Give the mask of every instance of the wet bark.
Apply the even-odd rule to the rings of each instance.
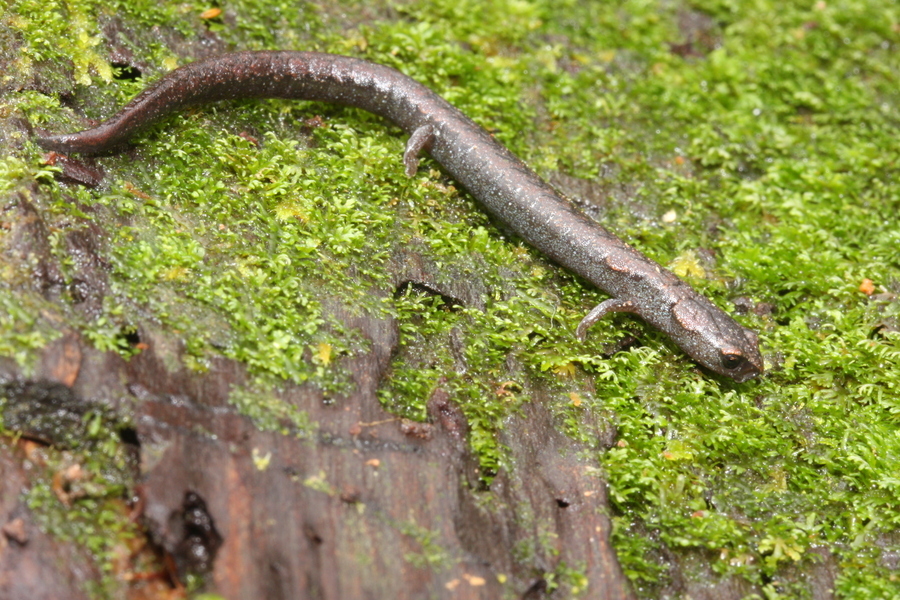
[[[67,331],[44,349],[38,365],[28,377],[10,360],[0,362],[0,390],[6,399],[5,426],[40,444],[74,445],[84,432],[84,415],[90,410],[131,417],[122,439],[134,445],[139,459],[134,481],[135,514],[177,581],[189,573],[205,573],[207,589],[228,598],[433,598],[564,597],[571,589],[550,574],[567,569],[587,576],[590,598],[629,598],[628,586],[609,544],[610,524],[604,484],[590,462],[578,458],[581,447],[557,431],[540,395],[505,425],[501,442],[509,448],[512,468],[503,471],[486,487],[468,445],[466,419],[440,387],[429,401],[430,423],[404,422],[383,410],[375,396],[399,340],[394,320],[352,316],[332,308],[335,315],[370,340],[371,352],[348,360],[355,386],[349,397],[327,400],[313,386],[290,386],[276,392],[282,400],[306,411],[319,428],[309,437],[260,430],[228,402],[230,391],[248,382],[243,365],[223,358],[214,359],[204,374],[184,368],[176,335],[142,323],[130,342],[141,351],[129,360],[95,349],[74,331]],[[0,588],[4,599],[83,597],[88,583],[101,577],[81,548],[40,531],[24,497],[34,463],[19,443],[0,447],[0,526]],[[54,261],[48,228],[31,199],[41,190],[34,188],[12,200],[5,258],[10,264],[29,265],[33,289],[51,302],[61,294],[77,292],[78,306],[88,314],[97,310],[108,288],[99,228],[86,226],[64,235],[64,244],[78,259],[68,284]],[[459,281],[436,291],[435,277],[414,250],[394,261],[397,288],[412,283],[468,304],[479,301],[479,281]]]
[[[204,374],[167,367],[178,348],[164,332],[141,328],[142,353],[128,361],[88,347],[73,333],[49,346],[35,375],[25,382],[8,363],[4,376],[8,391],[30,389],[17,398],[37,409],[49,403],[77,414],[78,404],[134,405],[133,421],[140,450],[139,495],[148,536],[170,556],[179,572],[206,571],[209,588],[227,598],[496,598],[508,594],[524,598],[558,597],[546,576],[563,563],[588,576],[590,598],[627,598],[628,588],[609,543],[609,520],[604,485],[577,456],[580,447],[556,431],[541,398],[536,398],[505,428],[503,441],[510,449],[514,466],[483,488],[467,446],[465,418],[440,389],[429,402],[431,425],[405,424],[382,410],[374,394],[386,370],[398,335],[393,321],[343,316],[372,340],[372,352],[352,361],[357,391],[342,400],[327,404],[315,388],[297,386],[285,392],[282,398],[305,409],[320,426],[313,439],[260,431],[227,403],[229,389],[246,381],[242,366],[221,358]],[[22,543],[6,536],[0,557],[0,573],[11,582],[9,598],[79,597],[84,583],[71,574],[78,571],[78,549],[37,532]],[[35,531],[21,497],[27,459],[7,449],[0,459],[3,472],[0,517],[7,524],[23,517],[29,532]],[[42,390],[44,401],[36,401],[35,389]]]

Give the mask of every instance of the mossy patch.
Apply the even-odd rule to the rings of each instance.
[[[30,472],[30,487],[23,491],[23,499],[40,528],[60,539],[75,544],[81,551],[82,557],[93,560],[99,571],[100,578],[91,582],[89,592],[97,598],[116,597],[126,588],[127,569],[146,569],[150,571],[161,568],[155,554],[147,549],[139,523],[132,518],[132,508],[126,500],[137,469],[136,447],[123,443],[122,434],[128,425],[108,410],[96,407],[81,414],[80,422],[58,423],[69,426],[69,431],[54,439],[55,443],[72,442],[64,450],[54,446],[46,446],[12,437],[6,427],[12,424],[0,422],[0,434],[8,446],[18,448],[23,453]],[[11,395],[11,389],[7,386],[0,390],[0,410],[10,401],[28,401],[23,396]]]
[[[206,23],[193,5],[132,5],[115,16],[141,58],[162,74],[181,60],[176,51],[145,32],[152,25],[187,38],[209,27],[239,49],[280,47],[340,51],[398,67],[444,95],[546,175],[554,171],[599,182],[602,222],[656,260],[684,268],[689,281],[729,311],[740,297],[741,323],[760,331],[769,372],[761,381],[737,385],[702,372],[660,334],[621,314],[598,324],[583,345],[571,335],[581,316],[605,297],[498,230],[428,159],[411,180],[402,174],[403,135],[373,115],[327,105],[276,101],[224,103],[175,116],[138,137],[129,153],[101,159],[109,184],[95,191],[52,185],[34,147],[18,139],[0,187],[7,194],[38,180],[45,195],[34,200],[52,228],[63,231],[92,220],[106,231],[111,291],[101,315],[88,319],[63,302],[41,309],[35,295],[11,285],[0,309],[0,350],[26,363],[59,321],[83,331],[98,347],[122,350],[122,332],[148,318],[183,337],[193,367],[219,353],[242,361],[263,381],[311,382],[336,395],[349,384],[340,359],[368,348],[324,308],[323,297],[370,316],[393,314],[401,325],[401,351],[379,396],[396,413],[422,419],[429,394],[440,385],[462,406],[486,478],[507,464],[495,433],[538,384],[551,391],[553,411],[568,434],[590,443],[592,414],[607,415],[619,429],[614,447],[595,451],[609,485],[619,558],[641,594],[652,597],[671,582],[665,555],[705,551],[716,573],[744,578],[773,599],[808,593],[792,567],[813,561],[813,547],[827,546],[842,567],[835,589],[840,598],[885,597],[899,593],[890,558],[897,551],[900,376],[897,142],[900,12],[879,2],[752,3],[709,0],[681,3],[515,2],[365,3],[378,22],[340,19],[341,6],[289,13],[250,2],[229,6],[222,17]],[[56,92],[73,90],[76,110],[29,90],[7,95],[2,114],[26,116],[33,125],[64,132],[105,115],[148,83],[109,79],[98,39],[113,13],[97,4],[16,3],[3,16],[19,47],[17,81],[26,81],[39,61],[73,65],[48,81]],[[391,300],[387,267],[391,254],[414,242],[445,276],[477,278],[485,288],[482,306],[450,306],[439,296],[411,291]],[[59,44],[67,17],[80,18],[84,38],[76,45]],[[21,264],[2,276],[5,283],[27,273]],[[66,274],[66,249],[58,244],[57,254]],[[561,567],[572,588],[584,584]]]

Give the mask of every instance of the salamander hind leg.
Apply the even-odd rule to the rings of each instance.
[[[414,176],[418,168],[419,156],[422,150],[429,150],[434,139],[434,129],[432,125],[427,124],[421,126],[414,131],[408,140],[406,146],[403,159],[406,175],[410,177]]]
[[[584,341],[586,334],[588,328],[609,313],[618,312],[636,312],[636,308],[632,300],[622,300],[614,298],[610,298],[597,306],[588,313],[579,324],[576,331],[576,336],[579,341]]]

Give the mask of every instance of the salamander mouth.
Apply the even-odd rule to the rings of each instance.
[[[734,373],[732,376],[735,381],[739,383],[743,383],[752,379],[760,375],[762,372],[754,368],[752,368],[740,373]]]
[[[729,376],[739,383],[743,383],[757,377],[762,374],[763,370],[762,365],[757,363],[750,358],[744,356],[742,364],[732,370],[727,371]]]

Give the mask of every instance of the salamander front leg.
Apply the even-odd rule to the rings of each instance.
[[[406,146],[403,159],[406,175],[410,177],[414,176],[418,168],[419,154],[424,150],[430,150],[434,137],[434,129],[431,124],[421,126],[414,131],[408,140]]]
[[[579,341],[584,341],[586,334],[588,328],[609,313],[618,312],[627,312],[636,313],[635,304],[630,300],[622,300],[614,298],[610,298],[597,306],[588,313],[579,324],[576,331],[576,336]]]

